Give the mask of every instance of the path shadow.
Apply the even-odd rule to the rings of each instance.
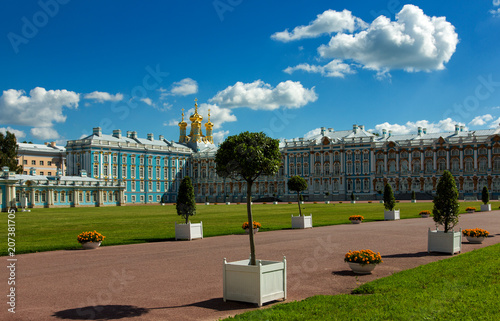
[[[138,239],[133,239],[133,241],[137,241],[143,243],[149,243],[166,242],[170,242],[175,241],[175,238],[142,238]]]
[[[81,320],[114,320],[126,318],[137,317],[149,313],[149,309],[127,305],[100,305],[96,306],[88,306],[80,308],[70,309],[55,312],[52,316],[60,319]]]
[[[250,308],[254,308],[258,305],[252,303],[248,303],[235,301],[228,301],[224,302],[222,298],[213,298],[206,300],[202,301],[184,305],[165,307],[150,308],[149,310],[174,309],[178,308],[191,307],[196,307],[214,310],[217,311],[228,311],[241,310]],[[265,306],[266,304],[262,305]]]
[[[381,258],[415,258],[428,256],[434,254],[434,252],[429,253],[426,251],[422,251],[422,252],[410,253],[406,253],[387,255],[385,255]]]
[[[357,274],[355,273],[351,270],[341,270],[339,271],[332,271],[332,275],[343,276],[360,276],[360,274]]]

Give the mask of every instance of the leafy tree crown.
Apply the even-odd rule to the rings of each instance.
[[[482,190],[482,202],[486,205],[488,203],[490,198],[488,189],[485,185]]]
[[[458,192],[455,180],[449,171],[444,171],[444,172],[438,183],[435,196],[433,201],[434,205],[433,210],[433,220],[444,227],[444,232],[447,232],[451,229],[458,223],[459,218],[458,211],[459,213]]]
[[[299,193],[307,189],[308,185],[306,180],[300,176],[296,175],[297,176],[292,176],[288,181],[288,189],[291,191],[297,192]]]

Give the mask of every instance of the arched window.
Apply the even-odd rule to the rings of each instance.
[[[487,159],[483,157],[479,159],[478,170],[483,173],[487,171]]]
[[[464,171],[468,173],[469,173],[473,172],[474,168],[473,166],[473,162],[472,158],[468,158],[466,159],[465,160],[465,166]]]

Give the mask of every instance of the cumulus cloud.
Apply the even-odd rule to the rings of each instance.
[[[334,59],[329,63],[323,66],[304,64],[300,64],[294,67],[288,67],[283,71],[290,74],[298,70],[304,71],[310,73],[318,73],[323,76],[330,77],[336,77],[343,78],[347,74],[352,74],[356,72],[351,69],[349,64],[344,63],[338,59]]]
[[[143,98],[139,100],[145,103],[150,106],[153,106],[153,103],[151,99],[149,98]]]
[[[471,125],[478,126],[482,126],[493,119],[493,116],[489,114],[486,114],[481,116],[477,116],[468,124]]]
[[[214,144],[216,144],[216,145],[223,142],[225,138],[229,133],[229,131],[227,130],[222,130],[220,131],[214,132],[213,135]]]
[[[57,131],[51,127],[35,127],[30,130],[31,135],[38,139],[46,140],[47,139],[55,139],[59,138],[59,135]]]
[[[391,130],[393,134],[413,134],[417,133],[419,127],[426,128],[428,133],[450,132],[455,130],[455,125],[465,126],[466,124],[455,121],[450,118],[445,119],[441,120],[437,123],[433,123],[426,120],[422,120],[414,122],[409,121],[403,125],[395,124],[391,124],[387,122],[380,124],[376,125],[375,129],[381,133],[382,129]]]
[[[304,138],[307,139],[308,139],[321,133],[321,128],[316,128],[312,130],[311,130],[304,135]]]
[[[455,51],[458,40],[458,36],[453,25],[443,17],[429,17],[418,7],[414,5],[405,5],[396,16],[396,20],[392,21],[384,16],[380,16],[373,21],[367,29],[354,34],[339,33],[332,37],[328,45],[322,45],[317,49],[322,58],[332,58],[352,60],[360,64],[365,68],[378,71],[383,70],[402,69],[409,72],[439,70],[444,69],[444,64],[448,62]]]
[[[496,119],[491,121],[488,127],[491,128],[496,128],[500,126],[500,117]]]
[[[318,99],[313,87],[310,89],[304,88],[300,82],[287,81],[279,83],[274,89],[271,85],[265,83],[261,80],[257,80],[252,83],[246,83],[238,82],[234,85],[227,88],[219,92],[212,98],[209,101],[223,107],[231,108],[244,107],[248,107],[255,110],[273,110],[281,107],[288,108],[299,108]]]
[[[198,92],[198,83],[194,80],[190,78],[185,78],[178,82],[173,83],[171,91],[170,90],[171,95],[184,96],[194,94]]]
[[[94,92],[87,94],[83,95],[85,99],[93,100],[97,102],[102,103],[106,101],[110,101],[114,102],[123,100],[123,94],[119,93],[113,95],[106,92],[104,92],[94,91]]]
[[[25,132],[20,130],[13,129],[13,128],[9,126],[7,127],[0,127],[0,133],[1,133],[5,135],[7,131],[14,134],[15,135],[17,140],[19,140],[19,138],[22,138],[26,136]]]
[[[23,125],[37,127],[49,127],[55,123],[62,123],[66,121],[66,117],[63,113],[63,108],[77,109],[79,101],[79,94],[71,91],[63,90],[46,90],[40,87],[36,87],[30,91],[29,96],[22,90],[11,89],[4,91],[0,99],[0,124],[19,125]]]
[[[494,17],[500,17],[500,8],[494,8],[489,11],[493,16]],[[500,0],[493,0],[493,3],[492,3],[494,7],[499,7],[500,5]]]
[[[281,32],[277,32],[272,35],[271,38],[278,41],[287,42],[308,38],[315,38],[324,34],[328,34],[347,31],[352,33],[354,30],[366,28],[367,24],[359,18],[353,16],[351,12],[345,9],[340,12],[332,10],[327,10],[321,14],[317,15],[317,18],[309,23],[309,25],[296,27],[290,32],[287,30]]]

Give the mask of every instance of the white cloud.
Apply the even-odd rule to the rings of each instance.
[[[321,133],[321,128],[316,128],[312,130],[311,130],[304,135],[304,139],[308,139]]]
[[[20,130],[13,129],[13,128],[9,126],[7,127],[1,127],[0,129],[0,133],[1,133],[5,135],[8,130],[9,132],[14,134],[15,135],[17,140],[19,141],[19,138],[22,138],[26,136],[25,132]]]
[[[489,11],[493,16],[494,17],[500,17],[500,8],[495,8],[497,9],[492,9]],[[494,7],[499,7],[500,5],[500,0],[493,0],[492,4],[493,4]]]
[[[478,126],[482,126],[486,124],[487,122],[492,120],[493,118],[493,116],[489,114],[486,114],[482,116],[477,116],[468,124],[471,125]]]
[[[300,64],[294,67],[288,67],[283,71],[289,74],[293,73],[294,71],[301,70],[310,73],[318,73],[324,76],[329,77],[336,77],[343,78],[347,74],[351,74],[356,73],[350,67],[350,65],[343,63],[341,60],[335,59],[328,64],[323,66],[304,64]]]
[[[236,116],[232,114],[232,110],[225,108],[221,108],[216,105],[202,103],[198,108],[198,113],[203,116],[202,124],[203,124],[207,121],[208,117],[208,109],[210,109],[211,117],[210,116],[211,121],[214,125],[213,129],[218,129],[226,122],[233,122],[237,120]],[[189,116],[195,112],[193,107],[186,112],[185,116],[185,120],[189,121]],[[205,128],[202,129],[205,130]]]
[[[260,80],[257,80],[252,83],[247,83],[237,82],[234,86],[230,86],[219,92],[212,98],[209,101],[217,104],[222,107],[232,108],[243,107],[248,107],[255,110],[273,110],[280,107],[291,108],[299,108],[318,99],[313,87],[310,89],[304,88],[300,82],[286,81],[280,83],[274,88]]]
[[[351,12],[345,9],[341,12],[331,10],[327,10],[321,14],[317,15],[317,18],[306,26],[299,26],[294,28],[292,32],[289,32],[288,29],[284,31],[274,33],[271,38],[278,41],[286,42],[308,38],[315,38],[321,35],[347,31],[352,32],[357,29],[362,28],[366,28],[367,24],[359,18],[352,16]]]
[[[31,136],[32,134],[35,138],[44,140],[47,139],[55,139],[59,138],[59,135],[56,130],[51,127],[35,127],[30,130]]]
[[[172,95],[176,95],[185,96],[197,93],[198,91],[198,83],[194,80],[190,78],[185,78],[178,82],[173,83],[172,88],[170,92]]]
[[[216,144],[216,145],[223,142],[225,138],[229,133],[229,132],[227,129],[226,131],[222,130],[220,131],[214,132],[213,135],[214,144]]]
[[[80,99],[79,94],[71,91],[63,90],[46,90],[40,87],[36,87],[30,91],[29,96],[22,90],[10,89],[2,92],[4,93],[0,97],[0,123],[12,125],[23,125],[37,127],[51,127],[55,122],[62,123],[66,121],[66,117],[63,113],[63,108],[76,109]]]
[[[153,103],[151,99],[149,98],[143,98],[139,100],[145,103],[150,106],[153,106]]]
[[[365,68],[378,71],[383,70],[402,69],[409,72],[439,70],[444,69],[444,63],[448,62],[455,51],[458,40],[458,36],[453,25],[447,21],[445,17],[429,17],[418,7],[414,5],[405,5],[396,16],[396,20],[392,21],[384,16],[380,16],[373,21],[367,29],[354,34],[339,33],[332,37],[328,45],[323,45],[318,48],[319,55],[324,58],[332,58],[352,60],[359,63]]]
[[[180,121],[181,120],[172,119],[171,120],[167,122],[166,120],[163,124],[163,126],[178,126],[178,124]]]
[[[450,117],[445,119],[441,120],[437,123],[432,123],[426,120],[422,120],[414,122],[409,121],[403,125],[395,124],[391,124],[387,122],[380,124],[376,125],[375,129],[381,133],[382,129],[391,130],[393,134],[416,134],[418,130],[418,127],[426,128],[428,133],[450,132],[455,130],[455,125],[465,126],[466,124],[454,121]],[[466,131],[468,129],[465,127]]]
[[[500,117],[498,118],[497,119],[490,122],[489,127],[490,128],[496,128],[500,126]]]
[[[106,92],[104,92],[94,91],[94,92],[87,94],[83,95],[85,99],[93,100],[97,102],[102,103],[106,101],[119,101],[123,100],[123,94],[119,93],[113,95]]]

